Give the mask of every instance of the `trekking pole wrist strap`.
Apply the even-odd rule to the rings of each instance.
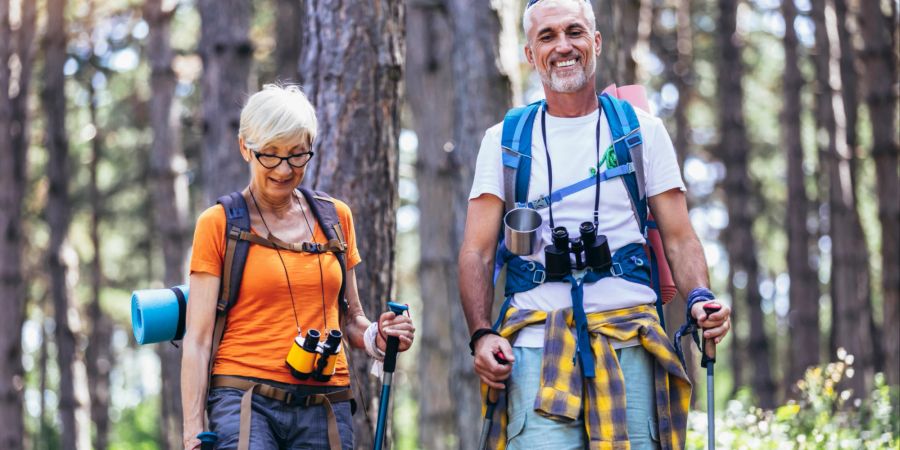
[[[470,339],[469,346],[473,357],[475,353],[475,345],[477,341],[486,335],[491,334],[489,335],[502,336],[498,332],[490,328],[480,328],[473,333]]]
[[[687,303],[686,318],[688,323],[696,323],[696,319],[692,316],[692,309],[695,304],[699,302],[711,301],[716,299],[715,295],[706,287],[695,287],[688,295],[686,303]]]

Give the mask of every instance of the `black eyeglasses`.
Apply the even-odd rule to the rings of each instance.
[[[279,166],[282,161],[286,161],[292,168],[302,168],[309,162],[314,155],[312,151],[295,154],[285,157],[269,154],[265,154],[254,150],[253,153],[262,166],[268,169],[273,169]]]

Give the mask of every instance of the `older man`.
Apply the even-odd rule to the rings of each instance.
[[[677,286],[688,301],[687,317],[704,329],[703,337],[720,342],[730,327],[728,306],[708,316],[702,306],[713,300],[703,250],[689,222],[682,179],[671,141],[660,120],[609,97],[599,97],[594,89],[596,61],[602,42],[590,3],[584,0],[531,0],[523,13],[526,58],[540,76],[546,100],[509,113],[505,121],[487,130],[482,142],[469,201],[465,235],[459,258],[461,298],[470,331],[475,370],[487,387],[502,392],[489,447],[517,449],[683,448],[690,385],[657,316],[648,259],[644,250],[647,209],[651,209],[664,241]],[[541,217],[540,244],[529,254],[515,254],[497,240],[505,210],[516,208],[535,211]],[[506,301],[496,327],[490,322],[495,254],[507,268]],[[590,240],[592,228],[599,238]]]

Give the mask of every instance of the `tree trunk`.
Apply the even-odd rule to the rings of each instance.
[[[601,46],[602,50],[597,62],[596,86],[599,91],[611,83],[625,84],[619,78],[617,70],[620,65],[618,59],[620,43],[615,39],[619,36],[615,25],[619,22],[616,15],[619,3],[614,0],[597,0],[593,2],[597,28],[603,39]]]
[[[679,166],[683,169],[685,159],[687,155],[691,140],[691,127],[688,115],[688,109],[693,98],[694,94],[693,45],[693,30],[691,22],[691,0],[676,0],[676,42],[677,58],[673,68],[674,84],[678,92],[678,101],[674,113],[676,128],[674,139],[674,144],[678,158]]]
[[[746,306],[743,301],[738,295],[733,281],[735,272],[734,267],[730,265],[729,269],[727,289],[732,302],[732,309],[731,318],[733,327],[729,351],[732,371],[732,389],[729,397],[735,397],[737,393],[745,384],[745,363],[748,359],[747,354],[744,334],[738,325],[742,319],[742,315]],[[722,235],[727,236],[727,232]]]
[[[47,255],[54,309],[55,333],[60,378],[58,411],[61,424],[62,445],[64,449],[76,449],[77,435],[75,412],[78,406],[74,390],[75,339],[69,323],[70,293],[68,283],[69,269],[67,235],[71,218],[68,188],[70,167],[65,119],[66,107],[63,66],[67,58],[64,15],[66,0],[48,0],[47,31],[45,43],[45,68],[43,102],[47,117],[46,146],[49,154],[48,159],[54,163],[47,165],[49,188],[46,212],[50,233]]]
[[[787,381],[792,385],[802,377],[807,367],[819,364],[820,337],[819,332],[819,299],[818,280],[810,262],[810,234],[807,228],[807,222],[810,206],[805,187],[805,176],[803,168],[803,149],[800,135],[802,102],[801,97],[804,81],[798,65],[798,40],[793,26],[797,13],[793,0],[782,0],[782,12],[786,26],[783,41],[785,56],[785,68],[783,88],[784,106],[781,115],[783,148],[787,155],[787,177],[788,191],[787,208],[788,262],[790,306],[789,321],[791,342],[790,347]]]
[[[93,438],[93,449],[104,450],[108,447],[110,384],[110,371],[114,362],[111,347],[112,323],[108,316],[103,313],[100,303],[100,296],[103,280],[101,258],[100,224],[103,206],[98,186],[98,167],[102,152],[102,144],[103,137],[97,117],[97,101],[95,89],[89,79],[87,85],[90,101],[89,109],[91,122],[97,131],[91,142],[91,157],[89,165],[90,178],[89,193],[91,219],[89,232],[93,251],[93,258],[91,262],[91,300],[87,311],[91,326],[88,346],[86,350],[86,365],[89,382],[88,386],[91,400],[90,411],[91,420],[95,427]]]
[[[829,0],[812,1],[812,13],[816,28],[816,118],[819,135],[827,138],[818,143],[823,175],[827,174],[829,189],[829,234],[832,245],[832,275],[831,279],[833,351],[840,346],[854,356],[855,376],[847,381],[857,397],[865,396],[872,385],[874,372],[873,341],[871,334],[872,322],[870,304],[867,251],[856,206],[851,164],[852,154],[847,142],[843,100],[841,96],[840,60],[840,43],[837,30],[837,18],[833,3]]]
[[[145,5],[144,15],[149,25],[148,57],[150,61],[152,95],[150,99],[150,118],[154,136],[150,157],[150,180],[153,209],[157,218],[154,228],[157,232],[155,239],[162,248],[164,264],[164,286],[173,286],[185,283],[186,271],[186,249],[188,245],[186,233],[188,193],[187,180],[185,175],[186,163],[180,144],[180,125],[177,107],[173,101],[177,81],[172,66],[173,53],[169,41],[170,24],[174,9],[164,10],[160,0],[149,0]],[[182,416],[180,388],[180,373],[181,349],[164,343],[156,346],[161,363],[162,388],[161,403],[161,440],[169,450],[182,448]],[[239,160],[237,154],[232,154],[231,158]]]
[[[860,27],[865,44],[862,60],[864,67],[864,84],[869,89],[865,92],[873,134],[872,155],[875,161],[878,213],[881,225],[882,259],[883,322],[881,338],[884,359],[883,363],[888,384],[900,385],[900,327],[895,326],[900,322],[900,204],[897,200],[900,196],[900,179],[898,175],[898,133],[896,119],[898,104],[898,93],[895,87],[898,81],[898,62],[895,50],[897,43],[897,17],[896,3],[891,3],[891,17],[886,17],[879,7],[879,2],[860,2]]]
[[[454,349],[449,318],[458,301],[456,256],[457,248],[453,239],[434,239],[435,236],[452,236],[456,228],[456,208],[450,206],[465,200],[456,197],[456,174],[452,163],[454,94],[452,64],[452,40],[445,37],[452,36],[451,22],[444,0],[418,0],[408,3],[407,18],[407,40],[418,44],[406,47],[406,97],[411,110],[412,124],[418,138],[416,177],[418,192],[420,255],[418,278],[421,293],[427,293],[427,307],[420,312],[421,325],[417,332],[417,346],[421,349],[418,358],[418,378],[421,384],[417,397],[419,405],[419,446],[426,449],[449,450],[450,437],[456,434],[457,397],[450,395],[450,362],[447,356],[453,354]]]
[[[35,24],[35,2],[26,2],[22,5],[21,26],[15,34],[15,47],[11,46],[13,34],[9,22],[10,0],[0,0],[0,62],[0,122],[0,305],[6,313],[0,316],[0,414],[0,448],[15,450],[24,448],[23,400],[24,378],[22,363],[21,335],[26,295],[22,264],[22,209],[25,189],[27,185],[26,169],[27,153],[27,111],[28,83],[31,76],[32,44]],[[22,65],[15,96],[9,97],[11,85],[10,67],[7,63],[13,52],[17,53]]]
[[[304,9],[303,0],[277,0],[276,34],[275,61],[277,78],[284,82],[296,83],[300,81],[299,66],[299,61],[302,45],[302,29],[299,25],[303,22],[302,16]]]
[[[463,239],[468,194],[472,184],[476,159],[485,130],[500,121],[510,106],[511,93],[509,80],[499,69],[499,44],[500,22],[498,14],[490,2],[478,0],[451,0],[449,4],[454,39],[453,50],[454,138],[448,153],[448,170],[455,175],[452,210],[454,225],[451,248],[457,253]],[[450,323],[455,325],[451,330],[453,349],[451,360],[450,394],[456,401],[457,435],[461,449],[474,448],[481,429],[480,393],[478,379],[474,372],[468,348],[469,335],[460,302],[456,301],[451,306]]]
[[[627,0],[623,1],[609,0],[599,0],[594,3],[594,9],[597,22],[597,28],[603,38],[602,51],[598,61],[596,86],[599,91],[611,83],[622,85],[638,83],[638,69],[639,65],[637,53],[638,45],[642,35],[645,39],[649,36],[651,0]]]
[[[203,137],[202,170],[206,204],[212,204],[218,196],[243,189],[247,184],[249,173],[246,164],[239,155],[237,140],[241,109],[249,90],[248,80],[252,63],[253,47],[248,35],[252,9],[250,0],[198,0],[201,19],[200,53],[203,61],[202,87]]]
[[[734,273],[733,277],[746,277],[746,287],[736,289],[743,294],[750,324],[750,335],[747,349],[754,368],[751,382],[760,407],[768,409],[775,406],[775,387],[770,368],[770,350],[765,331],[758,284],[758,267],[756,244],[752,233],[753,221],[758,209],[754,185],[749,173],[749,162],[750,146],[747,138],[743,112],[743,100],[742,81],[744,71],[741,55],[742,44],[736,30],[738,0],[719,0],[720,12],[718,23],[719,58],[717,71],[720,75],[718,88],[720,127],[720,142],[718,151],[725,165],[727,175],[723,183],[729,215],[726,246]]]
[[[399,105],[404,39],[402,5],[399,0],[340,2],[328,0],[307,0],[305,6],[302,63],[304,70],[302,83],[317,111],[320,127],[314,148],[317,155],[307,172],[304,184],[347,201],[354,213],[357,238],[364,262],[356,271],[360,295],[367,318],[376,319],[385,309],[384,304],[394,292],[394,277],[398,168]],[[361,396],[360,401],[364,411],[375,414],[377,381],[368,376],[368,359],[364,351],[350,351],[353,363],[352,376]],[[356,448],[370,448],[373,443],[373,419],[364,413],[355,415]]]

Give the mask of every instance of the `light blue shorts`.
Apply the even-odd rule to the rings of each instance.
[[[543,348],[513,347],[515,361],[509,383],[509,422],[507,428],[508,450],[579,450],[585,448],[584,419],[569,422],[559,422],[543,417],[534,411],[534,404],[539,388]],[[626,390],[628,436],[633,450],[659,449],[659,440],[656,419],[654,376],[654,361],[651,355],[639,345],[616,350],[624,377]]]

